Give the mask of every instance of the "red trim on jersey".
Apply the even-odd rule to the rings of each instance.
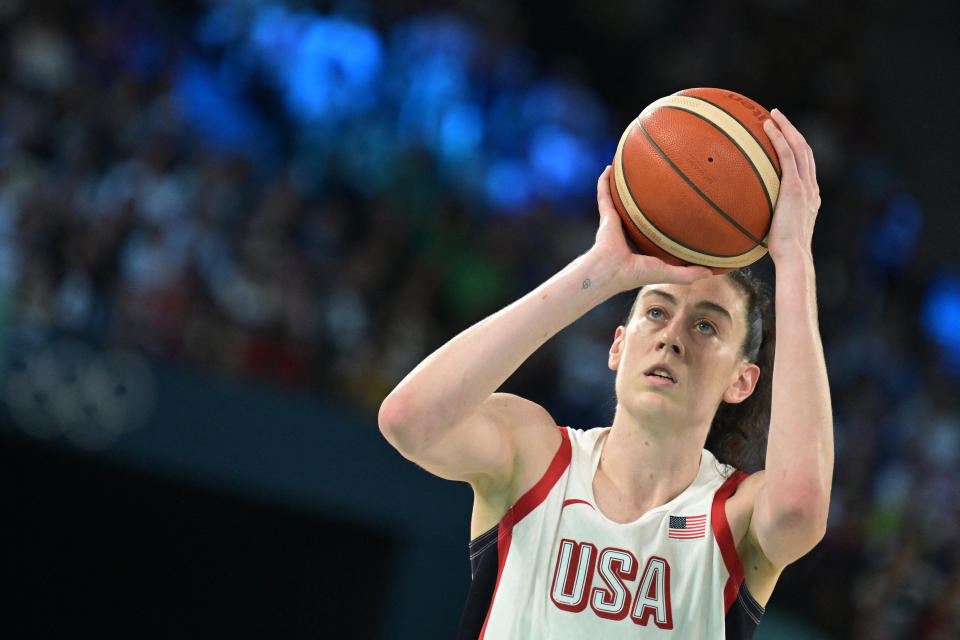
[[[558,427],[562,436],[561,444],[547,470],[538,482],[529,490],[510,508],[501,521],[501,528],[506,521],[511,528],[519,522],[544,500],[568,466],[572,456],[572,448],[569,434],[566,427]]]
[[[726,515],[725,506],[727,499],[734,493],[741,482],[750,475],[740,470],[736,470],[715,493],[712,505],[711,518],[711,524],[714,536],[719,546],[723,560],[729,574],[724,590],[724,613],[728,612],[736,597],[744,578],[744,570],[736,548]]]
[[[498,571],[494,590],[479,638],[483,639],[494,603],[511,543],[513,527],[523,518],[535,509],[545,498],[569,465],[572,455],[572,448],[567,427],[558,427],[563,438],[559,447],[547,470],[537,483],[520,498],[507,512],[500,521],[498,529]]]
[[[585,500],[579,499],[569,499],[564,501],[562,505],[562,509],[569,505],[578,503],[582,503],[593,508],[595,507],[589,502]]]

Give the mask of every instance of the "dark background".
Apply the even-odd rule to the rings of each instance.
[[[455,334],[535,287],[591,245],[596,222],[592,190],[620,132],[646,103],[685,87],[724,86],[785,112],[806,135],[816,155],[823,202],[814,241],[823,334],[835,409],[837,460],[828,534],[816,550],[784,572],[757,638],[952,638],[960,634],[959,492],[960,264],[956,253],[958,184],[951,172],[957,137],[958,8],[952,3],[807,3],[791,0],[740,2],[568,2],[353,2],[286,5],[290,32],[245,31],[265,3],[210,5],[203,3],[8,2],[0,12],[2,136],[0,145],[0,467],[4,484],[3,573],[10,588],[4,636],[49,637],[81,633],[118,636],[452,637],[468,587],[469,487],[434,479],[388,447],[375,427],[378,404],[408,370]],[[588,314],[541,349],[504,386],[547,407],[561,425],[606,425],[615,406],[605,351],[630,299],[623,295]],[[322,26],[317,64],[298,79],[285,76],[306,54],[292,46],[309,23]],[[379,67],[363,57],[371,34],[380,34]],[[773,268],[766,258],[755,269],[769,280]]]

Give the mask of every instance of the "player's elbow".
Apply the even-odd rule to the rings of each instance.
[[[815,548],[825,537],[827,525],[827,515],[826,510],[815,509],[811,508],[796,515],[793,526],[796,539],[796,554],[797,558],[804,556]]]
[[[402,394],[392,393],[381,403],[378,413],[378,425],[381,433],[388,442],[396,449],[402,453],[416,450],[418,440],[422,439],[422,428],[418,428],[418,423],[414,415],[410,400]]]
[[[825,537],[827,526],[827,515],[828,509],[817,504],[810,504],[794,512],[790,518],[790,525],[801,542],[800,544],[802,555],[810,551]]]
[[[378,413],[378,425],[381,433],[392,445],[396,446],[396,440],[402,433],[404,424],[407,419],[408,409],[406,400],[401,396],[394,394],[387,396],[381,404]]]
[[[766,506],[769,513],[773,514],[773,520],[794,524],[807,522],[815,529],[825,530],[831,491],[829,480],[825,481],[816,476],[806,475],[797,475],[788,482],[779,482],[771,481],[766,497]]]
[[[403,400],[393,392],[382,401],[378,411],[378,425],[382,433],[385,433],[395,427],[399,422],[404,410]]]
[[[817,500],[797,500],[780,506],[772,512],[762,525],[761,544],[770,559],[781,567],[791,563],[810,552],[826,535],[828,509],[826,505]]]
[[[822,490],[818,487],[811,487],[806,490],[795,490],[794,495],[783,501],[780,515],[780,519],[787,526],[798,528],[806,533],[806,537],[812,541],[812,547],[823,538],[826,532],[829,504],[829,492]]]

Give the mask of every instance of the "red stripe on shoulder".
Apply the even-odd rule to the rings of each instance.
[[[713,500],[711,514],[711,524],[713,532],[729,575],[724,591],[724,609],[726,613],[735,600],[744,578],[744,571],[736,548],[726,515],[725,506],[727,499],[735,492],[738,487],[750,475],[740,470],[736,470],[721,486],[716,492]]]
[[[562,437],[560,446],[546,471],[539,481],[529,490],[511,507],[500,521],[498,529],[498,570],[494,590],[479,638],[483,639],[485,634],[501,579],[512,539],[513,526],[540,504],[546,497],[557,481],[569,465],[572,454],[572,448],[567,427],[558,427]]]
[[[572,447],[567,427],[558,427],[562,437],[561,443],[547,470],[537,483],[522,496],[517,501],[508,511],[501,522],[506,521],[512,526],[519,522],[544,500],[570,463],[572,454]]]

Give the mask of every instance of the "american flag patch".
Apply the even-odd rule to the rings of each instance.
[[[693,539],[705,537],[706,515],[705,515],[687,516],[669,516],[669,524],[668,537],[675,539]]]

